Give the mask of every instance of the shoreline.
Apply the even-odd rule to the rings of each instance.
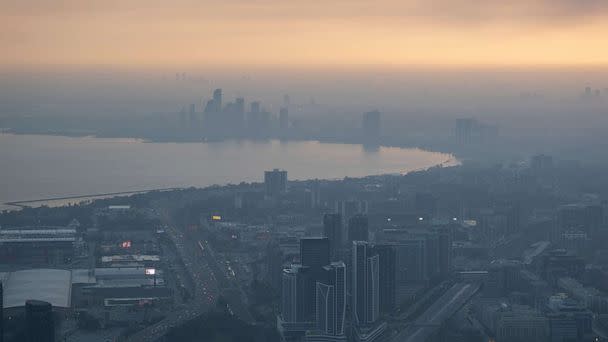
[[[434,146],[430,146],[409,144],[389,143],[381,141],[376,144],[367,144],[356,139],[337,139],[318,137],[299,138],[295,137],[286,138],[278,137],[259,138],[247,137],[234,137],[219,139],[212,139],[208,140],[202,136],[200,139],[189,138],[177,139],[175,137],[169,138],[155,138],[119,135],[106,135],[93,132],[72,132],[50,131],[46,132],[36,131],[21,131],[10,128],[0,129],[0,134],[50,136],[76,138],[118,139],[130,139],[139,141],[145,143],[173,143],[177,144],[186,143],[212,143],[228,141],[243,141],[260,142],[276,140],[279,141],[292,142],[313,142],[337,144],[358,145],[364,148],[374,149],[384,147],[389,148],[418,149],[430,152],[448,154],[452,155],[456,159],[461,161],[465,159],[465,156],[458,152],[445,149]]]
[[[103,197],[111,198],[112,197],[118,197],[124,195],[130,195],[147,193],[157,191],[167,191],[182,190],[186,188],[174,187],[172,188],[163,188],[147,189],[131,191],[116,192],[104,193],[90,194],[80,195],[75,195],[56,197],[51,197],[39,199],[29,200],[24,200],[5,202],[1,204],[3,205],[17,207],[22,209],[25,208],[31,208],[34,206],[26,205],[32,203],[47,202],[56,201],[76,199],[95,199]]]
[[[36,198],[13,200],[7,201],[0,203],[0,207],[1,211],[5,211],[21,210],[27,208],[34,208],[44,206],[55,207],[59,207],[86,201],[93,201],[97,199],[115,197],[138,194],[156,191],[165,191],[178,190],[188,188],[188,186],[172,187],[164,187],[162,186],[150,189],[141,189],[130,191],[106,192],[99,192],[90,194],[82,194],[74,193],[70,194]],[[454,154],[450,153],[438,152],[417,147],[394,146],[380,145],[370,146],[356,142],[346,142],[333,140],[313,139],[304,140],[296,139],[290,139],[285,142],[316,142],[322,144],[330,144],[358,146],[364,149],[372,151],[382,148],[394,148],[408,150],[419,150],[434,153],[444,153],[446,158],[431,166],[414,169],[408,171],[403,170],[396,173],[386,172],[375,174],[365,174],[360,177],[389,175],[394,174],[405,174],[413,172],[422,171],[434,167],[448,167],[456,165],[460,165],[464,162]],[[34,133],[16,132],[9,130],[0,130],[0,135],[55,137],[59,137],[79,139],[127,139],[143,143],[173,143],[177,144],[182,143],[196,143],[209,144],[233,141],[266,142],[281,141],[279,138],[271,138],[262,140],[250,139],[230,139],[210,141],[179,141],[181,142],[151,140],[129,137],[106,137],[87,134],[75,135]],[[299,181],[307,179],[305,179],[293,179]],[[219,186],[225,186],[230,184],[228,183]],[[81,198],[83,201],[76,201]]]
[[[106,193],[90,194],[80,195],[71,195],[59,197],[52,197],[39,199],[29,200],[22,200],[16,201],[6,202],[3,204],[16,205],[30,203],[60,200],[97,197],[118,195],[142,193],[154,191],[165,191],[180,190],[185,189],[180,187],[174,187],[170,188],[161,188],[147,189],[131,191],[116,192]]]

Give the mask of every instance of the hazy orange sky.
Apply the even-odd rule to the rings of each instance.
[[[0,0],[0,65],[5,66],[72,65],[152,66],[277,65],[488,65],[608,65],[608,0],[598,0],[306,0],[172,0]]]

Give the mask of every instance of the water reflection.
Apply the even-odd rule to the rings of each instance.
[[[220,184],[261,181],[264,169],[281,168],[288,170],[290,179],[331,179],[389,173],[401,173],[433,166],[449,161],[446,165],[457,163],[451,155],[425,151],[417,149],[325,143],[314,141],[229,141],[206,143],[148,143],[132,139],[112,139],[0,134],[0,160],[4,161],[0,173],[0,203],[14,201],[162,188],[197,186],[201,187],[213,184]]]

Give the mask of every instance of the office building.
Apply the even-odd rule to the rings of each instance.
[[[547,337],[547,319],[535,310],[529,307],[521,305],[513,305],[502,309],[498,315],[498,319],[496,325],[496,333],[497,341],[545,341]]]
[[[265,194],[269,197],[275,197],[285,193],[287,190],[287,171],[283,170],[275,169],[271,171],[265,171],[264,176]]]
[[[579,341],[577,333],[577,328],[575,320],[570,316],[565,314],[555,313],[548,313],[547,316],[549,327],[549,342],[556,342]]]
[[[258,103],[257,107],[252,106],[252,110],[247,116],[247,126],[249,135],[255,138],[261,138],[265,139],[270,137],[271,129],[271,114],[267,111],[261,111]]]
[[[550,171],[553,167],[553,160],[552,156],[541,154],[537,155],[535,155],[531,157],[530,166],[533,171],[537,174],[542,174],[540,173],[545,172]]]
[[[283,321],[288,322],[297,322],[297,297],[298,267],[292,267],[283,270],[282,275],[282,282],[281,305],[281,313]]]
[[[557,221],[558,219],[559,233],[561,236],[564,232],[575,231],[581,231],[587,233],[591,238],[598,237],[602,227],[604,214],[602,206],[598,205],[576,204],[571,204],[567,205],[559,206]]]
[[[281,304],[281,321],[284,323],[289,323],[295,330],[303,332],[298,326],[314,324],[315,320],[316,306],[315,297],[316,299],[315,288],[317,280],[320,276],[320,271],[316,273],[314,278],[310,268],[295,264],[283,270],[282,275]]]
[[[236,98],[231,115],[232,119],[231,120],[232,131],[234,135],[241,136],[245,125],[245,102],[244,98],[240,97]]]
[[[337,256],[337,251],[341,249],[343,245],[342,229],[342,219],[340,214],[325,214],[323,219],[323,223],[324,235],[329,240],[330,248],[330,255],[334,261]]]
[[[260,102],[258,101],[252,101],[250,105],[250,113],[251,113],[255,114],[260,113]]]
[[[330,240],[325,237],[314,237],[310,238],[302,238],[300,241],[300,258],[302,266],[310,268],[314,272],[318,272],[326,265],[330,264]]]
[[[427,271],[427,264],[426,241],[420,238],[416,238],[412,239],[404,239],[396,243],[398,276],[397,281],[399,285],[407,285],[415,283],[423,283],[428,280]]]
[[[580,279],[584,273],[585,265],[584,259],[565,250],[558,249],[550,251],[544,255],[542,257],[540,261],[540,275],[551,284],[555,284],[559,278],[570,277],[577,279]]]
[[[334,262],[329,265],[324,266],[322,278],[316,284],[316,316],[317,328],[323,335],[338,336],[344,335],[345,331],[346,299],[346,267],[343,261]]]
[[[396,305],[396,249],[394,245],[384,244],[373,246],[373,251],[378,254],[379,260],[379,298],[380,312],[387,314],[393,313]]]
[[[451,274],[453,270],[452,242],[453,240],[451,231],[449,227],[441,227],[436,230],[438,235],[439,261],[438,269],[440,277],[444,279],[448,278]]]
[[[240,97],[235,99],[235,112],[241,115],[241,118],[243,114],[244,116],[245,110],[245,102],[244,98]]]
[[[0,229],[0,262],[22,263],[40,265],[61,265],[67,263],[73,258],[78,237],[76,229],[63,227],[55,227],[38,226],[34,227],[22,227],[18,229]]]
[[[222,108],[222,89],[218,89],[220,88],[216,89],[215,89],[213,93],[213,110],[217,113],[221,112]]]
[[[280,109],[279,118],[279,126],[281,130],[285,130],[287,129],[289,125],[288,118],[288,109],[284,107]]]
[[[205,121],[206,125],[208,122],[206,121],[212,121],[214,117],[215,116],[208,115],[209,114],[217,113],[215,112],[216,108],[213,99],[209,99],[205,104],[204,111],[205,114],[207,114],[205,117]]]
[[[549,297],[547,306],[548,310],[547,317],[549,321],[549,325],[550,341],[591,341],[593,333],[593,313],[582,304],[580,304],[563,293],[558,295]]]
[[[351,308],[354,320],[357,325],[366,325],[375,323],[379,316],[379,256],[374,254],[370,244],[364,241],[354,241],[352,244],[352,276],[351,278],[352,284],[351,288],[352,302]]]
[[[461,144],[470,144],[473,140],[474,131],[476,126],[476,120],[472,118],[462,118],[456,120],[455,134],[457,142]]]
[[[298,322],[310,322],[314,323],[315,319],[316,295],[316,282],[320,279],[321,275],[322,269],[312,269],[309,267],[300,265],[298,270],[297,297],[297,312]]]
[[[311,182],[311,185],[309,193],[309,200],[310,208],[320,208],[322,203],[321,200],[321,186],[320,181],[316,180],[315,180]]]
[[[380,136],[380,116],[381,116],[379,111],[375,110],[376,111],[372,111],[364,113],[362,119],[362,128],[364,137],[367,142],[377,142],[377,140]]]
[[[341,214],[344,226],[347,226],[348,220],[352,217],[358,214],[366,215],[368,212],[368,208],[369,206],[367,201],[353,200],[342,200],[340,201],[336,201],[335,206],[335,212]]]
[[[519,282],[522,266],[520,262],[511,260],[499,259],[491,262],[488,268],[488,272],[486,280],[484,282],[483,295],[487,297],[502,297],[507,295],[516,288],[517,283]]]
[[[298,315],[300,321],[314,321],[315,312],[316,282],[323,278],[323,267],[330,263],[330,247],[328,238],[314,237],[316,238],[304,238],[300,240],[300,254],[301,266],[298,272],[298,304]]]
[[[37,300],[28,300],[25,305],[26,322],[25,326],[26,332],[26,342],[53,342],[55,338],[55,330],[52,307],[51,303]]]
[[[387,242],[389,241],[394,243],[397,253],[397,288],[404,287],[416,284],[424,286],[427,282],[447,278],[452,272],[453,265],[452,254],[452,232],[450,226],[438,226],[434,227],[429,227],[410,229],[384,229],[378,240]]]
[[[348,220],[348,242],[350,243],[354,241],[369,241],[369,224],[368,217],[364,215],[355,215]]]

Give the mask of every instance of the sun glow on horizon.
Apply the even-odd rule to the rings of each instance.
[[[0,17],[0,66],[47,66],[60,65],[83,66],[165,66],[188,65],[196,66],[223,65],[347,66],[372,65],[402,66],[413,65],[447,66],[522,65],[608,65],[608,48],[604,41],[608,31],[608,6],[597,0],[578,2],[571,0],[516,0],[505,4],[493,1],[483,4],[468,0],[402,1],[382,0],[372,3],[361,0],[324,2],[318,1],[285,3],[272,0],[253,2],[238,0],[228,2],[179,0],[174,2],[156,0],[123,2],[94,0],[84,3],[71,0],[60,1],[61,5],[54,7],[41,0],[31,0],[5,6]]]

